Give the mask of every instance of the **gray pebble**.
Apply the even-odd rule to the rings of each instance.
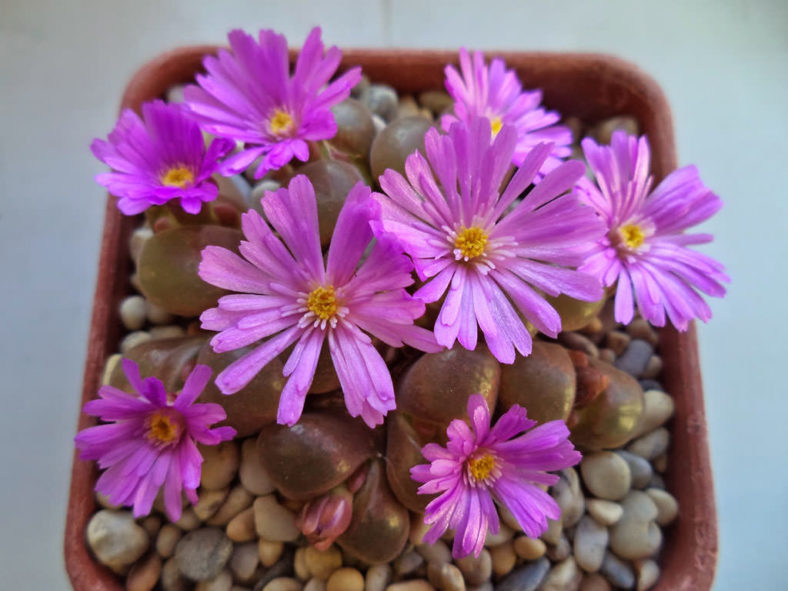
[[[372,565],[367,571],[365,577],[365,591],[385,591],[386,587],[391,580],[392,576],[392,570],[389,564]]]
[[[464,575],[466,582],[470,585],[478,585],[490,579],[492,572],[492,563],[491,556],[488,550],[484,549],[478,558],[472,555],[461,558],[455,561],[457,565]]]
[[[626,461],[614,452],[604,451],[591,454],[583,458],[581,465],[581,471],[584,482],[589,491],[597,497],[608,500],[618,500],[624,497],[630,489],[631,483],[631,475],[629,467]]]
[[[650,390],[656,390],[664,392],[664,388],[662,384],[658,381],[653,379],[640,379],[639,382],[644,392]]]
[[[610,530],[610,548],[621,558],[633,560],[648,557],[656,553],[662,543],[662,536],[661,531],[654,521],[658,514],[657,507],[649,495],[640,491],[631,491],[621,503],[624,512],[622,517]]]
[[[582,573],[578,568],[573,556],[553,566],[540,587],[540,591],[577,591],[582,577]]]
[[[648,433],[663,425],[671,418],[675,410],[675,404],[672,397],[664,392],[652,389],[644,391],[644,407],[640,422],[636,431],[635,437]]]
[[[610,501],[599,499],[589,499],[587,503],[588,513],[598,522],[604,526],[610,526],[620,520],[623,515],[623,509],[620,504]]]
[[[568,558],[571,553],[571,546],[566,536],[562,534],[558,544],[548,547],[547,552],[547,556],[554,562],[560,562]]]
[[[633,441],[627,448],[627,450],[648,460],[652,460],[666,451],[669,445],[670,435],[667,429],[661,427]]]
[[[644,340],[637,339],[633,339],[625,351],[616,360],[614,365],[619,369],[636,377],[640,377],[644,372],[653,353],[653,346]]]
[[[227,563],[233,550],[233,544],[226,536],[223,531],[217,528],[202,528],[189,533],[178,542],[175,552],[175,556],[180,572],[189,579],[196,581],[204,581],[216,578]]]
[[[562,525],[566,528],[571,527],[577,523],[583,515],[585,508],[585,503],[578,476],[576,471],[572,468],[567,468],[559,473],[560,479],[551,489],[551,494],[561,509],[561,519]]]
[[[594,518],[586,516],[581,519],[576,528],[573,545],[575,559],[580,567],[587,572],[595,572],[599,570],[602,564],[608,543],[609,537],[608,531],[606,527],[597,522]]]
[[[550,570],[550,561],[546,558],[541,558],[515,570],[501,581],[496,587],[496,591],[537,591]]]
[[[601,571],[610,582],[615,586],[625,589],[631,589],[635,583],[635,575],[630,565],[609,552],[607,552],[604,559],[601,567]]]
[[[647,379],[653,379],[657,378],[661,374],[663,367],[663,363],[662,358],[658,355],[652,355],[649,360],[645,368],[641,374],[640,377]]]
[[[413,550],[402,553],[394,562],[394,571],[399,578],[404,578],[417,570],[424,562],[424,556]]]
[[[366,90],[362,92],[360,99],[370,110],[374,114],[378,115],[388,122],[396,117],[398,105],[398,98],[396,90],[390,86],[381,84],[371,84]]]
[[[656,506],[657,510],[656,522],[661,526],[669,525],[678,515],[679,508],[677,500],[667,491],[655,488],[646,489],[646,492]]]
[[[640,456],[624,450],[620,450],[615,453],[625,460],[629,467],[631,475],[632,487],[638,489],[642,489],[646,487],[653,476],[653,469],[650,463],[644,458]]]
[[[87,538],[88,544],[99,561],[117,572],[121,572],[140,558],[147,551],[149,544],[149,537],[145,529],[136,523],[131,512],[127,511],[116,511],[104,509],[99,511],[92,516],[87,527]]]

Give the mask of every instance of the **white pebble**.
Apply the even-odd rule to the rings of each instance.
[[[125,328],[130,331],[135,331],[140,329],[144,326],[146,317],[145,308],[146,310],[146,302],[145,298],[139,295],[133,295],[127,297],[121,302],[119,310],[121,320]]]

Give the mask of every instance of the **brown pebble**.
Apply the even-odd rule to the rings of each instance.
[[[226,526],[226,534],[233,542],[248,542],[253,540],[258,536],[255,527],[255,517],[253,508],[248,508],[236,515]]]
[[[645,340],[653,346],[657,345],[659,341],[659,338],[657,333],[645,319],[641,318],[635,318],[630,324],[626,326],[626,332],[633,338]]]
[[[579,591],[611,591],[610,583],[601,575],[597,573],[588,573],[583,576]]]
[[[492,570],[492,560],[489,550],[484,549],[478,557],[471,555],[455,560],[457,565],[462,572],[466,581],[470,585],[479,585],[491,578]]]
[[[436,591],[434,587],[426,580],[410,580],[408,581],[392,584],[386,587],[386,591]]]
[[[152,537],[156,536],[161,526],[162,522],[161,516],[154,515],[150,515],[144,519],[139,523],[148,533]]]
[[[180,529],[187,532],[195,530],[200,526],[200,521],[192,507],[189,507],[183,511],[181,517],[175,523]]]
[[[181,530],[173,524],[168,523],[163,525],[158,534],[156,541],[156,552],[163,558],[168,558],[172,556],[176,545],[182,534]]]
[[[615,354],[617,356],[622,354],[628,347],[632,337],[625,332],[619,331],[612,331],[607,334],[605,342],[607,348],[611,349]]]
[[[615,352],[611,349],[607,348],[604,348],[599,350],[599,359],[607,363],[613,364],[616,360],[616,356]]]
[[[252,581],[259,563],[259,559],[257,545],[254,541],[243,544],[236,544],[229,562],[229,567],[235,579],[242,582],[248,583]]]
[[[223,526],[228,524],[233,518],[252,504],[254,497],[240,485],[231,489],[224,502],[215,514],[206,521],[207,525]]]
[[[302,591],[302,584],[298,580],[287,577],[279,577],[270,581],[261,591]]]
[[[131,568],[126,579],[126,591],[151,591],[155,586],[159,579],[162,568],[162,562],[159,556],[155,553],[150,553],[148,556],[136,562]]]
[[[261,563],[267,568],[273,566],[279,559],[282,555],[284,548],[284,544],[281,542],[272,542],[259,537],[258,542],[258,553]]]
[[[529,538],[528,536],[522,536],[515,539],[513,544],[514,550],[517,555],[525,560],[530,561],[536,560],[542,557],[546,551],[546,544],[540,539]]]
[[[200,490],[198,502],[194,507],[195,514],[201,521],[205,521],[216,513],[228,495],[229,490],[228,488],[213,491],[207,490]]]
[[[306,547],[304,556],[305,564],[312,576],[323,581],[327,580],[331,574],[342,566],[342,555],[338,548],[331,546],[327,550],[321,551],[311,546]]]
[[[326,591],[364,591],[364,577],[356,568],[344,567],[333,572],[328,579],[326,587]]]
[[[303,591],[326,591],[326,582],[322,580],[315,578],[311,578],[306,584],[303,589]]]
[[[513,544],[510,542],[490,548],[490,552],[493,572],[496,576],[500,577],[510,572],[516,563],[517,559],[517,555],[514,550]]]
[[[645,368],[641,374],[640,377],[644,379],[652,379],[657,378],[660,374],[663,368],[663,362],[660,356],[656,355],[652,355],[649,360]]]

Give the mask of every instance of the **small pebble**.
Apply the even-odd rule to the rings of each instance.
[[[295,579],[288,577],[278,577],[268,582],[263,588],[262,591],[302,591],[302,583]]]
[[[284,550],[284,544],[281,542],[274,542],[259,538],[258,541],[258,555],[263,566],[267,568],[275,564],[280,558]]]
[[[196,529],[200,526],[200,521],[192,507],[184,509],[179,519],[175,523],[182,531],[192,531]]]
[[[607,348],[604,348],[599,350],[599,359],[606,363],[613,364],[616,358],[615,352],[611,349]]]
[[[202,490],[199,492],[198,503],[193,506],[195,514],[201,521],[205,521],[215,514],[219,508],[223,503],[228,495],[229,489],[225,488],[220,490]]]
[[[201,485],[204,489],[213,490],[220,490],[228,487],[237,474],[239,462],[239,451],[237,443],[233,441],[226,441],[214,446],[202,445],[198,446],[203,459],[201,478]]]
[[[496,587],[496,591],[537,591],[550,570],[550,561],[546,558],[539,559],[515,570],[501,581]]]
[[[471,555],[457,559],[455,562],[463,574],[466,581],[469,585],[479,585],[491,578],[492,572],[492,562],[489,550],[484,549],[478,557]]]
[[[150,553],[147,557],[136,562],[131,568],[126,579],[126,591],[152,591],[159,579],[162,568],[161,558],[155,553]]]
[[[110,383],[110,379],[118,364],[122,361],[123,357],[119,352],[108,357],[103,368],[101,379],[101,385],[106,385]],[[103,502],[99,499],[104,496],[97,493],[96,497],[102,507],[114,509],[119,508],[115,506],[111,506],[108,502]]]
[[[273,495],[257,497],[253,504],[256,528],[258,535],[270,541],[292,542],[296,540],[300,534],[295,524],[295,514],[278,503]]]
[[[568,558],[552,567],[547,576],[540,587],[540,591],[569,591],[578,588],[582,577],[582,573],[578,568],[574,558],[568,556]]]
[[[135,331],[139,330],[144,326],[146,318],[145,308],[146,306],[146,301],[144,297],[139,295],[133,295],[127,297],[121,302],[119,312],[121,320],[125,328],[130,331]]]
[[[135,522],[131,512],[125,511],[114,511],[105,509],[99,511],[92,516],[87,526],[87,538],[88,544],[99,561],[117,572],[121,572],[136,561],[145,553],[149,546],[149,537],[147,532]]]
[[[598,499],[589,499],[586,504],[589,514],[599,523],[604,526],[611,526],[620,520],[623,514],[623,509],[620,504],[610,501]]]
[[[596,138],[600,144],[610,144],[613,132],[621,129],[630,135],[639,135],[639,126],[637,121],[634,117],[626,116],[617,116],[604,120],[592,128],[590,135]]]
[[[660,575],[660,569],[656,562],[652,560],[644,560],[642,561],[636,561],[635,566],[637,573],[637,591],[646,591],[655,585]]]
[[[142,250],[142,248],[149,238],[153,236],[153,230],[148,226],[142,226],[136,229],[135,229],[131,236],[129,243],[129,252],[132,260],[137,261]]]
[[[373,565],[367,570],[365,578],[365,591],[384,591],[391,580],[392,576],[392,568],[387,564],[382,564],[378,565]]]
[[[443,91],[428,91],[420,93],[419,98],[419,103],[424,107],[428,109],[437,116],[442,114],[451,108],[453,104],[453,100],[447,92]]]
[[[259,563],[259,559],[257,543],[253,542],[241,544],[235,545],[234,549],[229,562],[229,567],[235,579],[242,582],[251,582]]]
[[[176,338],[185,336],[185,330],[181,327],[177,325],[168,325],[164,326],[155,326],[151,328],[149,332],[152,340]]]
[[[156,552],[163,558],[168,558],[172,556],[174,552],[175,546],[179,540],[182,534],[180,529],[172,523],[165,523],[159,531],[156,541]]]
[[[588,573],[583,576],[579,591],[611,591],[610,583],[599,573]]]
[[[653,475],[653,467],[649,461],[642,457],[624,450],[617,450],[615,453],[619,455],[628,464],[630,471],[632,483],[632,488],[642,489],[647,486]]]
[[[520,557],[527,561],[532,561],[540,558],[546,553],[546,544],[540,539],[529,538],[528,536],[522,536],[515,539],[513,545],[516,554]]]
[[[610,547],[615,554],[622,558],[631,560],[649,557],[659,549],[662,541],[661,531],[654,521],[658,514],[656,505],[649,496],[641,491],[631,491],[621,502],[624,513],[621,519],[610,530]]]
[[[484,545],[488,547],[493,547],[510,541],[514,535],[514,531],[505,524],[500,524],[499,531],[494,534],[488,531]]]
[[[647,321],[642,318],[636,318],[625,327],[626,331],[631,337],[644,340],[653,346],[657,346],[659,342],[659,337],[657,333],[651,325]]]
[[[195,591],[231,591],[233,580],[232,575],[228,570],[224,570],[211,580],[197,582],[199,583],[195,586]]]
[[[160,579],[160,583],[163,591],[185,591],[192,588],[192,584],[184,578],[179,569],[175,558],[171,558],[163,564]]]
[[[568,558],[571,553],[571,547],[566,536],[562,534],[558,544],[547,547],[547,556],[553,562],[560,562]]]
[[[224,502],[215,514],[207,520],[206,524],[221,526],[227,525],[232,519],[242,511],[251,505],[254,497],[244,488],[239,485],[231,489]]]
[[[185,85],[178,84],[172,86],[167,89],[165,97],[167,103],[179,103],[184,102],[184,93]]]
[[[652,355],[649,360],[645,368],[639,377],[646,379],[652,379],[657,378],[661,374],[663,367],[663,362],[661,357],[657,355]]]
[[[401,582],[389,585],[386,589],[386,591],[436,591],[434,587],[426,580],[408,580],[410,581]]]
[[[372,113],[381,117],[386,121],[391,121],[397,114],[398,102],[398,98],[396,90],[388,85],[378,84],[371,84],[361,95],[360,100],[369,108]]]
[[[413,550],[403,552],[394,562],[394,571],[397,578],[404,578],[418,569],[424,562],[423,556]]]
[[[664,473],[667,469],[668,465],[668,457],[667,453],[663,453],[652,460],[654,470],[660,473]]]
[[[323,552],[311,546],[306,547],[304,558],[307,568],[313,577],[324,581],[328,579],[331,574],[342,566],[342,555],[338,548],[332,546]]]
[[[563,528],[562,524],[560,520],[554,521],[548,518],[548,527],[542,535],[541,538],[545,543],[555,545],[559,543]]]
[[[123,338],[119,346],[120,354],[127,355],[129,351],[138,345],[151,340],[151,335],[147,332],[139,330],[129,333]]]
[[[139,524],[147,531],[149,535],[153,538],[157,535],[162,523],[162,520],[160,516],[154,514],[146,517]]]
[[[156,304],[150,301],[146,301],[145,312],[148,320],[155,325],[166,325],[172,323],[174,319],[174,316]]]
[[[248,542],[254,540],[257,536],[255,517],[254,509],[250,507],[242,511],[229,522],[226,527],[226,534],[233,542]]]
[[[560,480],[551,488],[551,494],[561,509],[561,522],[565,529],[573,526],[579,521],[583,514],[585,509],[585,502],[577,473],[573,468],[568,468],[559,472]]]
[[[255,495],[266,495],[274,492],[275,487],[270,477],[263,467],[260,461],[255,438],[248,438],[242,443],[241,460],[239,471],[239,477],[242,485],[250,492]]]
[[[654,351],[652,345],[645,341],[640,339],[633,339],[623,354],[619,355],[614,364],[619,369],[633,376],[638,377],[642,376]]]
[[[630,565],[609,552],[607,552],[603,561],[600,573],[605,575],[609,582],[615,586],[625,589],[631,589],[635,583],[635,575]]]
[[[356,568],[344,567],[333,572],[327,581],[326,587],[326,591],[364,591],[364,587],[365,583],[363,575]]]
[[[613,350],[616,356],[622,355],[632,341],[630,335],[625,332],[619,331],[610,331],[606,337],[606,345],[609,349]]]
[[[249,197],[251,208],[260,211],[260,202],[267,192],[273,192],[277,190],[281,187],[280,183],[271,179],[263,179],[256,184],[252,189]]]
[[[217,528],[203,528],[188,533],[178,542],[175,552],[175,559],[182,574],[193,581],[206,581],[217,577],[228,561],[233,550],[233,544],[225,535],[223,531]]]
[[[411,522],[409,534],[409,542],[415,546],[423,544],[423,538],[429,530],[430,526],[424,523],[424,518],[422,514],[411,513]]]
[[[656,522],[661,526],[669,525],[678,515],[679,508],[677,500],[671,494],[664,490],[654,488],[650,488],[645,491],[657,507],[657,511]]]
[[[675,410],[675,404],[672,397],[664,392],[652,389],[644,391],[644,407],[640,422],[636,431],[636,437],[651,432],[665,423],[671,418]]]
[[[608,544],[609,536],[607,528],[599,523],[591,517],[585,516],[580,520],[575,531],[573,543],[574,557],[578,565],[586,572],[595,572],[600,569],[605,553]]]
[[[326,582],[322,580],[315,578],[311,578],[306,584],[303,589],[303,591],[326,591],[327,587],[326,586]]]
[[[306,565],[305,556],[306,547],[300,547],[296,549],[294,557],[294,568],[295,574],[300,580],[305,581],[312,577]]]
[[[661,427],[633,441],[627,448],[627,450],[648,460],[652,460],[666,451],[669,445],[670,435],[667,429]]]
[[[456,565],[449,563],[441,564],[439,577],[440,579],[440,583],[439,587],[441,591],[465,591],[466,587],[462,573]]]
[[[490,548],[490,552],[492,564],[493,573],[498,577],[508,574],[513,568],[517,561],[517,555],[514,550],[512,542],[510,542]]]
[[[581,464],[581,471],[585,485],[596,497],[608,500],[618,500],[624,497],[630,489],[631,483],[631,475],[628,463],[614,452],[604,451],[591,454],[584,457]]]
[[[583,351],[589,356],[595,358],[599,358],[599,350],[595,344],[587,337],[579,332],[569,331],[559,333],[558,341],[568,349]]]
[[[435,564],[442,564],[451,562],[452,558],[450,549],[446,543],[438,539],[434,544],[420,544],[414,549],[422,555],[427,562]]]

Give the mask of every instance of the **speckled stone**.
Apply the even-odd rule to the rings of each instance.
[[[175,552],[175,559],[182,574],[193,581],[205,581],[216,578],[228,561],[233,550],[233,544],[225,535],[223,531],[217,528],[202,528],[186,534],[177,544]]]

